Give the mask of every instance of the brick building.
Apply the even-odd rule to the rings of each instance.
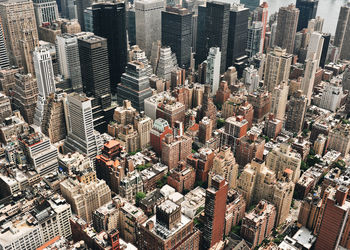
[[[154,151],[159,155],[161,155],[162,149],[162,141],[165,137],[165,135],[170,134],[172,134],[172,130],[169,125],[169,123],[165,120],[161,118],[157,119],[156,119],[150,132],[150,143]]]
[[[196,172],[195,171],[191,166],[187,166],[185,162],[184,161],[180,161],[177,167],[171,170],[167,180],[168,185],[172,186],[177,192],[181,193],[185,190],[192,190],[194,186],[196,176]]]

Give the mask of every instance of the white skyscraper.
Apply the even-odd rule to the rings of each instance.
[[[324,39],[322,36],[322,34],[318,32],[313,32],[311,35],[309,43],[307,50],[307,54],[306,59],[313,59],[317,60],[317,65],[319,65],[319,63],[323,47]]]
[[[6,47],[5,40],[3,33],[3,26],[1,22],[0,24],[0,69],[6,68],[9,67],[10,63],[9,64],[9,59]]]
[[[87,155],[91,159],[95,159],[96,155],[100,154],[100,151],[103,145],[101,136],[98,132],[94,130],[91,99],[85,96],[84,94],[73,93],[68,96],[67,100],[68,102],[68,115],[69,125],[68,134],[64,146],[65,150],[72,151],[77,151]]]
[[[70,34],[66,33],[61,35],[56,36],[56,54],[59,61],[59,69],[60,73],[65,79],[69,79],[73,90],[77,92],[82,91],[82,82],[79,55],[78,43],[77,36]]]
[[[38,98],[37,105],[34,118],[34,124],[40,127],[42,121],[44,109],[45,102],[50,94],[55,93],[56,90],[55,85],[54,73],[53,68],[51,56],[49,50],[45,48],[37,47],[33,53],[33,58],[35,73],[37,79],[38,91]]]
[[[136,34],[136,42],[142,50],[144,50],[147,56],[150,57],[152,48],[152,43],[161,40],[161,13],[165,8],[165,2],[162,0],[135,0],[135,12]]]
[[[341,99],[343,95],[342,87],[340,81],[337,79],[330,82],[326,83],[320,102],[320,107],[331,111],[334,112],[339,108]]]
[[[221,54],[220,49],[220,48],[216,47],[211,47],[207,59],[206,83],[210,85],[212,93],[210,94],[215,95],[219,87],[220,79]]]
[[[55,20],[59,17],[58,8],[57,4],[55,0],[34,0],[33,2],[36,19],[37,25],[38,27],[42,26],[42,24],[46,22],[50,22]]]
[[[253,65],[251,65],[251,66],[244,69],[243,74],[244,84],[249,94],[255,91],[259,86],[259,76],[258,69],[255,69]]]
[[[306,65],[304,73],[304,75],[301,86],[303,93],[306,97],[307,99],[307,105],[310,105],[311,101],[311,98],[313,91],[315,76],[316,71],[318,67],[318,61],[315,59],[306,59]]]
[[[271,98],[271,108],[270,112],[274,114],[275,118],[279,119],[280,120],[284,120],[285,112],[287,103],[289,87],[288,82],[284,81],[282,81],[280,85],[276,86],[272,93]]]

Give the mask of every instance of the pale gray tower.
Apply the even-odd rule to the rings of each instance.
[[[80,62],[79,56],[78,41],[77,37],[74,35],[66,33],[61,35],[56,36],[56,54],[59,61],[59,71],[62,76],[70,81],[72,89],[76,92],[82,92],[82,82]]]
[[[165,2],[162,0],[136,0],[135,3],[136,40],[136,44],[140,46],[141,49],[145,51],[147,57],[150,57],[152,48],[152,43],[161,40],[161,13],[165,8]]]
[[[35,111],[34,120],[34,124],[41,127],[42,119],[43,118],[44,106],[48,96],[56,91],[55,84],[54,74],[51,56],[49,50],[45,48],[37,47],[33,53],[33,59],[36,78],[37,78],[38,94],[37,106]]]
[[[77,151],[81,153],[86,154],[90,159],[95,160],[96,155],[100,154],[100,151],[103,145],[102,139],[100,134],[96,131],[94,129],[91,99],[85,96],[85,94],[79,94],[74,92],[69,94],[67,99],[68,111],[68,117],[69,125],[68,134],[64,145],[64,149],[68,151]]]
[[[334,44],[335,46],[340,48],[340,59],[346,59],[346,60],[350,59],[350,49],[349,45],[350,41],[350,2],[343,6],[342,5],[339,15],[336,31],[334,40]]]
[[[34,9],[36,18],[37,25],[38,27],[42,26],[42,23],[49,22],[56,20],[59,17],[58,8],[57,4],[55,0],[33,0]]]

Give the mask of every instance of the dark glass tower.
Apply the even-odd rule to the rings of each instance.
[[[245,7],[250,9],[250,11],[254,11],[260,4],[260,0],[240,0],[240,3],[245,5]]]
[[[188,10],[184,8],[172,7],[167,7],[166,11],[162,11],[161,21],[162,23],[161,36],[162,34],[162,45],[171,47],[172,52],[176,54],[178,65],[182,68],[186,69],[190,67],[191,52],[192,34],[192,14]]]
[[[124,100],[130,100],[133,107],[140,111],[144,111],[144,100],[152,96],[152,89],[150,88],[149,79],[152,73],[152,67],[148,63],[144,63],[137,61],[132,61],[127,64],[126,71],[121,78],[121,82],[118,86],[118,101],[121,105]]]
[[[314,19],[316,16],[317,9],[318,5],[318,0],[297,0],[296,3],[296,9],[297,7],[300,11],[297,29],[297,31],[300,31],[308,26],[308,22],[310,19]]]
[[[107,39],[86,33],[78,36],[78,41],[79,53],[81,68],[81,74],[83,86],[83,90],[87,96],[92,97],[93,115],[95,129],[101,132],[105,132],[107,128],[107,123],[112,119],[114,107],[111,104],[111,95],[110,86],[109,67],[108,58]]]
[[[198,23],[197,34],[196,63],[199,64],[203,62],[207,57],[210,47],[219,47],[221,52],[221,63],[220,70],[222,74],[225,71],[226,67],[227,45],[228,41],[229,21],[230,13],[230,4],[226,3],[218,2],[208,2],[205,8],[204,6],[198,6]]]
[[[99,36],[103,37],[107,39],[108,49],[109,66],[110,72],[111,91],[116,94],[117,85],[120,81],[120,78],[125,69],[127,61],[127,46],[126,23],[126,15],[125,6],[124,2],[105,2],[92,5],[93,13],[93,21],[94,33]]]
[[[226,66],[229,67],[233,65],[235,61],[235,59],[245,55],[246,53],[248,33],[248,21],[250,13],[248,8],[246,8],[241,5],[234,5],[230,11],[229,28],[229,42],[228,44]]]
[[[323,46],[320,59],[320,63],[319,66],[323,68],[324,68],[326,61],[329,45],[330,43],[331,35],[330,33],[326,33],[321,36],[324,38]]]

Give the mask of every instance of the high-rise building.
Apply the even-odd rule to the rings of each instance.
[[[321,54],[320,62],[319,66],[322,68],[326,67],[325,66],[328,52],[328,49],[330,45],[331,38],[331,34],[329,33],[323,33],[322,38],[323,36],[323,46]]]
[[[167,81],[171,80],[171,73],[176,67],[177,62],[175,55],[172,54],[172,51],[170,47],[164,46],[160,48],[159,47],[158,58],[156,61],[153,66],[155,68],[155,72],[157,76]]]
[[[260,122],[267,116],[271,109],[271,92],[270,94],[267,90],[259,89],[258,90],[248,95],[247,99],[249,103],[253,106],[254,110],[254,118],[253,118],[255,122]]]
[[[60,35],[56,36],[56,55],[58,59],[59,63],[59,71],[62,76],[66,79],[70,81],[70,84],[74,92],[80,92],[83,90],[81,74],[81,70],[79,56],[78,41],[76,36],[67,33]]]
[[[136,116],[134,120],[134,124],[135,128],[138,132],[140,142],[139,143],[141,149],[143,150],[149,146],[150,146],[150,132],[153,126],[153,120],[149,117],[144,114],[144,112],[141,112],[140,114]]]
[[[262,32],[263,29],[262,22],[256,21],[254,21],[250,27],[248,29],[248,35],[246,52],[247,52],[249,57],[251,57],[260,52],[260,48]]]
[[[0,13],[2,20],[3,28],[6,41],[7,50],[9,54],[10,63],[19,66],[23,66],[25,71],[29,73],[34,73],[32,53],[37,45],[38,47],[38,34],[34,11],[33,2],[21,0],[14,2],[10,1],[0,2]]]
[[[209,118],[205,117],[199,122],[199,141],[204,144],[212,137],[212,122]]]
[[[161,40],[161,12],[165,9],[165,5],[164,1],[158,0],[135,0],[135,14],[136,36],[136,44],[140,46],[141,49],[145,51],[147,57],[150,57],[152,48],[152,43],[156,42]]]
[[[133,107],[140,111],[144,111],[144,100],[152,96],[152,91],[149,84],[149,78],[152,73],[152,68],[148,63],[144,64],[138,61],[132,61],[127,64],[127,66],[121,78],[121,82],[118,86],[118,102],[121,103],[125,100],[130,100]]]
[[[275,87],[272,93],[271,98],[271,109],[270,113],[273,113],[275,118],[279,119],[280,120],[284,120],[285,112],[288,98],[288,94],[289,90],[288,82],[282,81],[279,85]]]
[[[347,3],[347,4],[341,7],[340,11],[336,30],[334,39],[334,43],[333,45],[339,48],[340,48],[340,53],[339,58],[342,59],[350,59],[350,51],[349,46],[346,45],[350,42],[350,31],[349,27],[350,23],[350,3]]]
[[[206,190],[205,205],[204,213],[206,214],[204,218],[205,222],[202,232],[203,245],[204,249],[209,249],[217,243],[223,239],[225,219],[224,215],[226,211],[226,204],[228,189],[228,185],[224,177],[221,177],[220,175],[216,175],[212,177],[211,183],[211,187]]]
[[[264,85],[265,85],[267,90],[271,92],[273,91],[275,87],[279,85],[282,81],[286,81],[287,82],[289,78],[290,68],[292,61],[292,54],[288,54],[286,49],[282,49],[278,47],[272,51],[267,54],[266,65],[265,63],[264,81]]]
[[[107,39],[107,42],[109,65],[111,89],[114,94],[117,90],[117,85],[120,81],[122,73],[124,72],[127,61],[127,44],[126,21],[126,17],[125,2],[107,2],[103,3],[97,3],[92,6],[93,14],[93,31],[96,35]]]
[[[197,35],[196,58],[196,63],[199,64],[203,62],[206,58],[208,54],[210,48],[215,47],[219,47],[221,52],[221,57],[220,72],[223,73],[226,68],[226,59],[228,50],[227,46],[228,42],[230,11],[230,4],[221,2],[208,2],[206,6],[198,6],[198,22]],[[233,39],[230,41],[234,41]]]
[[[233,189],[237,187],[236,181],[237,183],[238,169],[239,167],[235,160],[234,156],[230,148],[231,147],[223,146],[225,147],[221,147],[219,152],[218,152],[213,160],[213,166],[211,169],[209,173],[208,180],[208,186],[211,187],[212,185],[212,179],[215,175],[219,175],[225,179],[228,185],[229,189]]]
[[[342,83],[343,89],[343,91],[347,90],[350,91],[350,67],[347,67],[344,72],[343,77]]]
[[[176,55],[178,64],[181,68],[188,69],[190,66],[191,55],[192,37],[192,13],[186,9],[178,7],[167,7],[166,11],[162,11],[162,18],[161,22],[162,26],[162,46],[170,46],[172,50]]]
[[[259,52],[262,53],[264,53],[265,43],[266,30],[267,26],[268,16],[268,6],[267,2],[263,2],[262,4],[253,11],[253,21],[261,22],[262,24],[262,30],[261,35],[260,48]]]
[[[84,10],[89,7],[93,4],[94,0],[77,0],[75,1],[77,17],[78,21],[81,26],[82,31],[86,31],[85,29],[84,14]]]
[[[296,8],[295,5],[292,4],[287,7],[281,7],[279,10],[277,24],[277,28],[275,41],[275,45],[281,47],[282,49],[286,49],[287,53],[291,53],[292,54],[294,50],[294,44],[298,21],[299,15],[300,10]]]
[[[84,19],[85,31],[88,32],[94,32],[93,21],[93,12],[92,7],[89,7],[84,10]]]
[[[340,107],[340,103],[342,98],[343,90],[341,83],[337,81],[332,80],[331,82],[327,82],[324,87],[324,91],[321,97],[320,103],[320,107],[331,111],[334,112]]]
[[[35,71],[37,80],[38,92],[38,101],[34,118],[34,124],[40,127],[42,122],[44,110],[44,106],[47,99],[51,94],[55,93],[56,89],[53,69],[51,56],[49,50],[38,47],[33,53],[33,58]]]
[[[111,201],[111,193],[110,189],[104,180],[97,179],[89,183],[80,182],[76,179],[68,179],[60,183],[60,188],[62,195],[71,206],[73,211],[76,215],[84,220],[89,223],[92,222],[92,215],[94,211],[103,205]]]
[[[59,8],[59,12],[60,12],[62,17],[66,18],[69,20],[76,19],[77,21],[77,5],[76,5],[74,0],[62,0],[60,1],[61,5],[61,11]]]
[[[302,130],[303,126],[304,116],[306,111],[307,99],[305,95],[302,95],[302,91],[298,91],[290,100],[288,106],[287,117],[285,125],[286,130],[290,131],[294,133],[298,133]]]
[[[136,45],[136,22],[135,18],[136,18],[135,14],[135,10],[134,6],[130,5],[132,6],[128,6],[126,14],[127,19],[127,25],[128,39],[130,46]]]
[[[43,23],[51,23],[49,22],[54,21],[59,18],[58,7],[56,1],[52,0],[34,0],[33,2],[36,19],[37,25],[38,27],[42,26]]]
[[[1,21],[0,22],[0,69],[8,68],[10,65],[8,54],[6,47],[5,39],[4,34],[3,25]]]
[[[300,172],[301,158],[300,154],[299,154],[292,150],[291,146],[289,144],[283,143],[278,148],[274,148],[273,150],[269,152],[266,158],[266,165],[269,169],[273,170],[276,174],[277,178],[281,178],[283,175],[287,167],[293,171],[292,177],[292,181],[296,183],[298,180],[300,176]]]
[[[41,176],[51,173],[58,170],[58,153],[57,149],[50,141],[48,137],[43,134],[39,132],[38,133],[34,132],[30,132],[29,134],[24,134],[19,137],[19,142],[25,153],[26,157],[28,161]]]
[[[14,109],[20,110],[23,117],[27,123],[32,124],[34,116],[37,103],[38,93],[38,89],[36,79],[30,74],[25,74],[15,73],[15,83],[14,90],[13,103]]]
[[[249,9],[244,7],[243,5],[237,4],[233,4],[230,10],[229,15],[229,28],[228,39],[227,52],[226,67],[229,67],[234,65],[236,59],[246,54],[245,49],[246,51],[247,45],[248,27],[249,13]],[[223,57],[226,54],[223,53]]]
[[[168,134],[172,134],[172,130],[168,123],[165,119],[159,118],[155,120],[151,131],[150,132],[150,143],[154,151],[159,155],[161,155],[162,149],[162,142],[166,135]]]
[[[7,96],[2,92],[0,92],[0,120],[1,124],[6,118],[11,116],[12,114],[12,110],[11,105],[10,98]]]
[[[112,119],[114,108],[111,104],[111,97],[109,69],[108,57],[107,40],[104,38],[96,36],[90,33],[86,33],[78,37],[78,42],[81,72],[83,86],[83,90],[88,97],[93,97],[92,103],[93,107],[93,115],[94,125],[97,130],[102,132],[106,130],[107,123]]]
[[[349,233],[350,228],[349,213],[349,208],[350,204],[347,197],[349,191],[348,187],[342,186],[335,188],[330,186],[330,187],[326,189],[324,196],[324,210],[321,222],[320,229],[315,245],[315,249],[322,249],[320,250],[333,249],[350,248]]]
[[[253,248],[261,244],[264,239],[268,237],[271,233],[273,228],[274,228],[276,216],[276,209],[274,205],[262,199],[253,210],[247,213],[244,217],[242,221],[241,232],[241,237],[250,243],[252,248]]]
[[[206,84],[210,85],[211,89],[211,95],[215,95],[219,87],[220,77],[221,60],[222,54],[219,47],[214,47],[210,48],[208,56],[206,62],[207,66],[206,67]]]
[[[176,249],[186,248],[199,249],[200,233],[193,225],[193,220],[181,213],[181,205],[178,205],[170,200],[166,200],[156,207],[156,214],[151,217],[140,225],[139,232],[140,234],[138,244],[139,249],[158,249],[163,250],[171,248]]]
[[[87,155],[91,159],[95,159],[96,155],[100,154],[100,151],[103,145],[101,137],[99,133],[94,130],[91,99],[90,99],[82,94],[74,93],[68,95],[68,115],[69,125],[68,134],[64,145],[66,150],[71,151],[77,151]]]
[[[318,32],[313,32],[310,37],[309,43],[308,45],[306,59],[313,59],[317,60],[317,67],[319,65],[323,47],[324,40],[322,34]]]
[[[306,96],[307,100],[307,104],[310,105],[311,103],[311,98],[313,91],[314,84],[316,71],[318,67],[317,60],[313,58],[309,58],[311,59],[306,59],[306,64],[305,69],[304,76],[302,80],[301,87],[304,95]]]
[[[341,153],[344,157],[348,155],[350,151],[350,125],[342,124],[340,124],[329,132],[329,141],[328,148],[331,149],[335,150]]]
[[[255,69],[253,65],[251,65],[251,66],[244,69],[243,74],[244,84],[249,94],[255,91],[259,86],[260,77],[259,76],[258,69]]]
[[[315,19],[317,11],[318,4],[318,0],[297,0],[296,3],[296,8],[298,8],[300,12],[297,29],[297,31],[301,31],[303,29],[308,27],[308,23],[310,19]]]
[[[248,7],[250,11],[254,11],[258,6],[259,8],[260,0],[240,0],[241,5],[242,3],[247,9]]]
[[[41,131],[50,138],[51,143],[56,143],[66,138],[67,132],[65,112],[64,106],[65,104],[65,97],[58,94],[59,95],[50,95],[46,100],[43,112],[41,126]]]

